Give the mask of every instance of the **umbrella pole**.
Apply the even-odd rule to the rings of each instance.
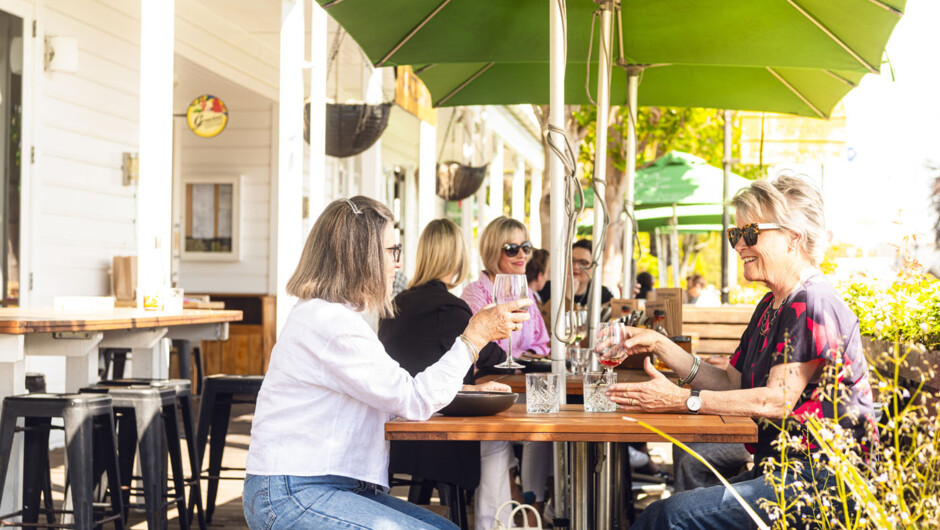
[[[550,280],[556,292],[550,299],[551,315],[560,315],[559,309],[564,299],[563,293],[565,265],[564,236],[568,224],[565,212],[565,192],[563,163],[558,156],[549,156],[550,193],[554,200],[550,200],[550,233],[548,237],[550,253]],[[557,0],[548,0],[550,7],[550,92],[549,125],[561,130],[565,130],[565,112],[564,93],[566,33],[565,28],[565,14],[562,9],[563,4]],[[554,502],[556,519],[567,520],[569,508],[567,484],[567,444],[557,441],[554,445]],[[553,373],[559,374],[562,381],[559,397],[560,404],[566,403],[565,346],[552,331],[551,336],[551,356]]]
[[[609,220],[605,203],[607,156],[607,137],[610,103],[610,81],[612,54],[614,1],[608,0],[600,4],[600,44],[598,65],[596,139],[593,181],[594,196],[593,257],[593,272],[590,285],[587,335],[590,346],[594,346],[595,333],[600,319],[600,313],[603,273],[603,257],[606,244],[606,233]],[[599,449],[598,475],[596,480],[595,525],[590,524],[590,515],[585,513],[582,520],[573,520],[574,528],[595,528],[599,530],[609,530],[611,521],[612,494],[610,480],[612,475],[611,458],[605,457],[611,453],[611,443],[603,443]]]
[[[731,111],[723,110],[724,126],[723,159],[722,231],[721,238],[722,245],[721,258],[721,304],[729,304],[730,283],[729,271],[731,247],[725,236],[730,226],[730,216],[728,204],[730,200],[729,194],[731,173],[732,143]]]
[[[636,136],[637,102],[639,75],[641,71],[639,67],[627,67],[627,102],[629,111],[626,140],[626,168],[624,178],[624,209],[626,216],[623,227],[623,287],[622,298],[633,298],[637,272],[635,268],[634,251],[634,241],[635,237],[633,217],[634,209],[637,140]]]

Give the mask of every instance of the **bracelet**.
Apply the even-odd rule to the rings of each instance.
[[[696,376],[700,366],[701,360],[698,356],[692,355],[693,359],[693,364],[691,369],[689,373],[685,379],[682,378],[678,379],[677,384],[680,388],[684,386],[691,383]]]
[[[473,343],[464,335],[460,335],[458,339],[462,340],[465,345],[469,351],[472,359],[472,363],[476,363],[479,357],[479,351]]]

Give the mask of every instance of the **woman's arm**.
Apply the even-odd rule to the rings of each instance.
[[[724,390],[705,390],[701,392],[702,406],[700,413],[746,416],[778,419],[792,411],[806,386],[816,375],[822,364],[822,359],[810,362],[778,364],[770,369],[767,386],[748,389]],[[650,381],[642,383],[621,383],[612,386],[608,394],[611,399],[627,411],[662,412],[688,412],[687,401],[692,391],[678,387],[653,368],[648,359],[645,364]]]
[[[693,366],[694,357],[660,333],[647,329],[624,327],[625,338],[622,351],[618,353],[625,358],[635,354],[653,353],[671,370],[682,379],[687,378]],[[706,363],[701,363],[692,384],[697,389],[722,391],[740,389],[740,373],[734,368],[730,366],[724,370]]]

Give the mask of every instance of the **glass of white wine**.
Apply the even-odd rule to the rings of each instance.
[[[521,299],[528,298],[528,285],[526,276],[523,274],[497,274],[494,281],[494,286],[493,299],[497,304],[501,304]],[[507,358],[505,361],[494,366],[494,368],[507,369],[523,369],[525,366],[515,361],[512,355],[512,332],[508,339],[508,347]],[[524,308],[517,311],[524,312],[528,310]]]

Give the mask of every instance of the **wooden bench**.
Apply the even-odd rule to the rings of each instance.
[[[689,305],[683,305],[683,334],[693,336],[693,351],[700,356],[721,355],[732,355],[737,347],[755,308],[748,305],[702,308]]]

